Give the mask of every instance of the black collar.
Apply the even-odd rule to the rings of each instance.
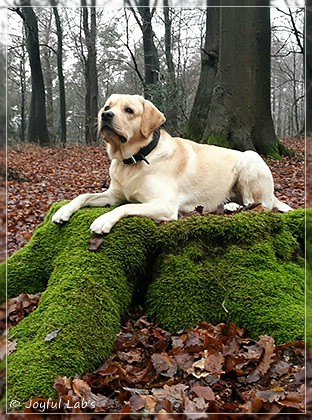
[[[129,158],[123,160],[122,162],[127,165],[131,165],[135,164],[140,161],[143,161],[150,165],[150,163],[146,158],[146,157],[151,151],[155,149],[159,141],[160,135],[160,130],[158,127],[158,129],[154,131],[152,139],[150,143],[140,149],[137,153],[133,155]]]

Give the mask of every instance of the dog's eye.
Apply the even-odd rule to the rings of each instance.
[[[110,107],[109,106],[105,106],[104,111],[106,111],[110,109]]]
[[[130,114],[133,114],[134,112],[131,108],[127,107],[126,109],[125,107],[125,111]]]

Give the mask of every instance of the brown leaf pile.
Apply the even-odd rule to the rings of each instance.
[[[302,413],[304,409],[304,346],[302,342],[290,343],[279,346],[275,345],[272,337],[262,336],[256,341],[244,337],[243,330],[232,324],[221,324],[214,326],[208,323],[203,323],[196,327],[172,335],[147,320],[142,314],[137,320],[129,319],[117,336],[113,354],[97,371],[72,380],[58,376],[55,380],[54,387],[59,395],[59,400],[49,404],[47,399],[39,399],[47,404],[48,412],[139,413]],[[25,412],[38,412],[38,408],[28,408]]]
[[[24,293],[16,297],[8,300],[7,304],[8,326],[10,327],[15,325],[21,321],[24,317],[32,312],[37,308],[41,295],[41,293],[35,294],[28,294]],[[2,323],[4,319],[1,319],[0,327],[5,327]]]
[[[0,147],[0,261],[4,260],[6,256],[6,150]]]
[[[109,163],[103,147],[92,147],[72,146],[64,148],[41,148],[35,145],[19,145],[8,150],[8,200],[7,204],[8,210],[8,255],[10,255],[29,241],[35,228],[42,222],[49,208],[54,202],[73,198],[77,195],[86,192],[101,192],[109,179],[108,174]]]
[[[275,191],[277,198],[285,202],[293,208],[303,208],[305,205],[305,161],[304,157],[305,153],[305,145],[304,138],[293,138],[282,141],[284,145],[297,153],[293,156],[289,157],[284,157],[280,160],[266,159],[267,162],[272,172],[275,184]]]
[[[312,207],[312,137],[310,137],[306,139],[306,207]]]

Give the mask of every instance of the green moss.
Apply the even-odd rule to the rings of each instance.
[[[233,216],[197,216],[159,225],[147,218],[139,217],[126,218],[117,223],[110,234],[103,236],[103,242],[97,252],[89,252],[90,223],[108,209],[84,208],[75,213],[67,224],[60,226],[51,223],[52,214],[64,203],[58,203],[52,207],[43,223],[36,231],[30,242],[8,260],[8,285],[9,297],[25,292],[32,293],[43,291],[38,308],[11,330],[9,337],[17,339],[17,349],[9,357],[8,369],[9,399],[26,401],[33,397],[55,397],[52,385],[56,375],[71,377],[94,370],[110,355],[121,318],[129,306],[135,289],[144,287],[147,276],[151,279],[146,298],[148,312],[151,319],[172,331],[194,325],[204,320],[215,323],[233,320],[255,338],[260,334],[272,334],[279,343],[303,337],[303,293],[304,273],[299,243],[303,237],[303,211],[294,211],[291,216],[269,213],[244,212]],[[45,341],[49,333],[58,331],[53,341]]]
[[[287,229],[288,225],[281,214],[244,212],[227,218],[222,216],[194,217],[162,226],[161,238],[166,244],[166,250],[159,260],[147,296],[147,311],[152,319],[171,331],[193,326],[204,320],[208,320],[213,323],[225,322],[230,319],[246,329],[247,333],[256,338],[262,333],[273,335],[278,343],[303,338],[304,334],[304,267],[301,259],[298,255],[299,244]],[[302,228],[304,216],[303,211],[297,211],[296,217]],[[194,250],[193,240],[200,246]],[[166,254],[169,247],[170,255]]]
[[[4,303],[6,300],[6,262],[4,262],[0,264],[0,303]]]
[[[306,337],[308,346],[312,349],[312,208],[306,209],[306,255],[307,259],[306,270]]]
[[[208,215],[204,217],[200,216],[191,217],[161,225],[158,239],[161,246],[167,249],[176,249],[177,247],[182,247],[192,241],[199,242],[206,245],[210,245],[212,252],[216,252],[219,248],[221,252],[231,244],[242,243],[248,245],[271,238],[284,230],[284,223],[281,215],[274,213],[243,212],[234,216],[224,216]]]
[[[120,324],[120,318],[129,306],[137,279],[144,271],[149,250],[153,247],[154,239],[155,223],[146,218],[137,218],[125,219],[114,228],[110,235],[106,235],[98,252],[90,252],[88,248],[91,235],[89,228],[92,221],[106,210],[100,209],[85,209],[77,212],[65,226],[51,225],[51,216],[59,206],[55,204],[25,250],[21,250],[9,261],[9,285],[11,292],[34,291],[42,290],[49,273],[48,286],[42,296],[37,310],[27,317],[10,331],[10,337],[17,340],[17,350],[9,357],[8,370],[8,401],[14,399],[25,401],[33,397],[55,397],[52,385],[56,375],[72,377],[95,369],[110,355]],[[24,273],[18,268],[23,265],[26,252],[32,253],[43,252],[43,265],[36,259],[24,263]],[[52,332],[58,330],[57,336],[51,341],[45,341],[45,337]],[[23,278],[14,278],[17,272]],[[17,280],[17,284],[10,285],[13,280]],[[33,268],[31,263],[39,264]]]
[[[283,154],[281,149],[280,148],[280,144],[281,143],[277,142],[273,144],[269,150],[264,153],[266,157],[269,157],[276,160],[281,160],[281,158]],[[286,152],[286,147],[285,150]]]
[[[55,257],[67,243],[67,237],[59,227],[51,223],[52,214],[62,205],[58,203],[51,207],[51,208],[44,221],[35,231],[31,241],[16,253],[11,256],[7,263],[7,293],[9,298],[16,296],[21,293],[36,293],[42,291],[46,288],[50,275],[53,270],[53,262]]]
[[[282,143],[279,140],[278,143],[278,151],[280,155],[285,156],[294,156],[295,154],[296,153],[292,150],[288,148]]]
[[[233,148],[233,144],[225,138],[222,134],[218,133],[213,133],[215,134],[210,135],[206,143],[210,145],[214,145],[227,148]]]
[[[302,249],[304,249],[305,237],[305,210],[303,209],[300,209],[293,211],[283,214],[282,217],[283,220],[286,228],[291,234],[294,238],[298,240],[298,242],[302,245]],[[307,209],[307,214],[311,214],[311,209]]]

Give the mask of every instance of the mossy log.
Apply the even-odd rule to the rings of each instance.
[[[122,315],[128,309],[136,289],[146,290],[146,309],[151,319],[171,331],[193,326],[205,320],[213,323],[233,321],[243,327],[250,336],[257,338],[259,334],[273,335],[277,343],[304,338],[304,266],[303,261],[304,223],[304,210],[297,210],[286,214],[246,212],[231,216],[195,216],[168,223],[158,224],[145,217],[132,217],[121,220],[108,235],[103,236],[103,242],[95,253],[89,250],[89,240],[93,236],[88,229],[93,220],[108,209],[89,208],[81,209],[63,226],[51,224],[51,217],[63,203],[53,205],[41,226],[37,228],[30,242],[8,260],[8,296],[43,291],[38,308],[10,331],[10,339],[17,339],[17,348],[8,359],[8,399],[26,401],[34,397],[54,397],[53,382],[57,375],[71,377],[96,369],[111,353]],[[2,265],[0,273],[6,272]]]

